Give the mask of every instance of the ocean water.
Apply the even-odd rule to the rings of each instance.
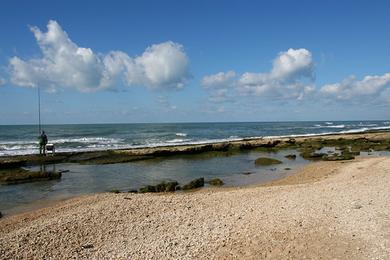
[[[50,143],[54,143],[58,152],[73,151],[83,151],[160,146],[217,142],[247,138],[281,136],[314,135],[329,133],[347,133],[373,130],[390,129],[390,121],[315,121],[311,122],[258,122],[236,123],[175,123],[153,124],[99,124],[77,125],[46,125],[42,127],[47,133]],[[0,128],[0,156],[38,153],[38,127],[34,125],[8,126],[3,125]]]
[[[11,185],[0,185],[0,211],[6,215],[17,213],[45,206],[50,202],[87,194],[103,192],[116,189],[126,191],[150,184],[154,185],[162,181],[176,180],[182,185],[196,178],[203,177],[207,180],[214,178],[220,178],[225,182],[225,186],[239,186],[265,182],[281,178],[293,172],[308,163],[294,150],[282,150],[276,153],[268,153],[255,149],[234,154],[222,153],[211,157],[206,154],[182,155],[125,163],[102,165],[82,165],[73,163],[46,165],[46,171],[67,170],[59,180],[44,181]],[[58,151],[75,151],[186,144],[216,142],[247,138],[277,136],[314,135],[328,133],[345,133],[384,129],[390,129],[390,121],[361,121],[357,122],[289,122],[267,123],[198,123],[176,124],[121,124],[81,125],[49,125],[43,127],[49,137],[49,142],[55,143]],[[0,126],[0,155],[9,155],[37,153],[37,126]],[[256,166],[254,162],[257,158],[262,156],[269,157],[281,160],[283,164],[268,166]],[[378,152],[362,156],[389,155],[389,152]],[[288,154],[297,154],[296,160],[289,160],[284,157]],[[35,170],[40,170],[40,166],[35,166],[26,169]]]

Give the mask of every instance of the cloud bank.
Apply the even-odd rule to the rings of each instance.
[[[82,92],[90,92],[113,88],[118,78],[123,80],[127,86],[144,86],[151,89],[178,89],[183,88],[189,78],[188,59],[182,45],[170,41],[150,46],[139,57],[131,57],[120,51],[112,51],[105,55],[95,53],[89,48],[80,47],[71,40],[68,35],[56,21],[48,21],[47,32],[43,32],[37,27],[30,27],[42,52],[42,57],[37,59],[24,60],[18,57],[11,58],[9,62],[11,83],[18,86],[29,87],[43,86],[55,92],[59,87],[74,88]]]
[[[202,81],[202,86],[207,89],[219,89],[211,93],[211,97],[217,97],[228,96],[227,92],[233,89],[241,96],[271,97],[275,99],[301,99],[306,95],[313,92],[314,88],[312,84],[314,77],[314,65],[311,53],[305,49],[290,49],[285,52],[282,52],[274,59],[271,71],[262,73],[256,73],[248,72],[238,75],[234,71],[224,72],[220,72],[213,75],[205,76]]]
[[[355,76],[351,76],[338,83],[328,84],[318,87],[315,86],[315,67],[311,52],[305,49],[288,49],[287,51],[279,53],[273,61],[272,68],[269,72],[258,73],[246,72],[239,75],[235,71],[222,72],[204,77],[201,84],[209,92],[209,101],[216,102],[224,102],[238,96],[255,96],[261,98],[267,98],[267,100],[299,100],[310,99],[313,101],[346,101],[372,103],[377,101],[390,103],[390,72],[383,75],[365,76],[362,80],[358,80]]]
[[[365,76],[362,80],[358,80],[353,76],[345,79],[339,83],[325,85],[321,87],[320,92],[322,95],[329,97],[339,100],[364,99],[368,98],[383,97],[388,94],[390,86],[390,73],[386,73],[381,76]]]

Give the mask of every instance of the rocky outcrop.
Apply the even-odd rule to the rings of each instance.
[[[182,187],[183,190],[189,190],[199,188],[204,186],[204,178],[202,177],[203,178],[199,178],[194,180],[187,184]]]

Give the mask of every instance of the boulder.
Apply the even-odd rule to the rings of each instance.
[[[209,179],[208,183],[213,186],[220,186],[224,185],[224,183],[221,179],[217,178],[215,178],[210,180]]]
[[[173,192],[175,191],[177,186],[178,186],[178,182],[177,181],[174,181],[170,182],[163,182],[155,186],[156,192]]]
[[[261,158],[256,159],[255,164],[261,166],[265,166],[277,164],[281,164],[282,162],[279,160],[271,158],[263,157],[259,157]]]
[[[155,186],[150,185],[146,185],[146,186],[140,188],[139,191],[141,193],[156,192],[156,190]]]
[[[194,180],[187,184],[182,187],[183,190],[187,190],[203,187],[204,185],[204,178],[202,177],[203,178],[199,178]]]

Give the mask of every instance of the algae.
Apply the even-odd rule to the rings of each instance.
[[[263,157],[261,157],[255,160],[255,164],[261,166],[265,166],[279,164],[283,163],[279,160],[271,158]]]

